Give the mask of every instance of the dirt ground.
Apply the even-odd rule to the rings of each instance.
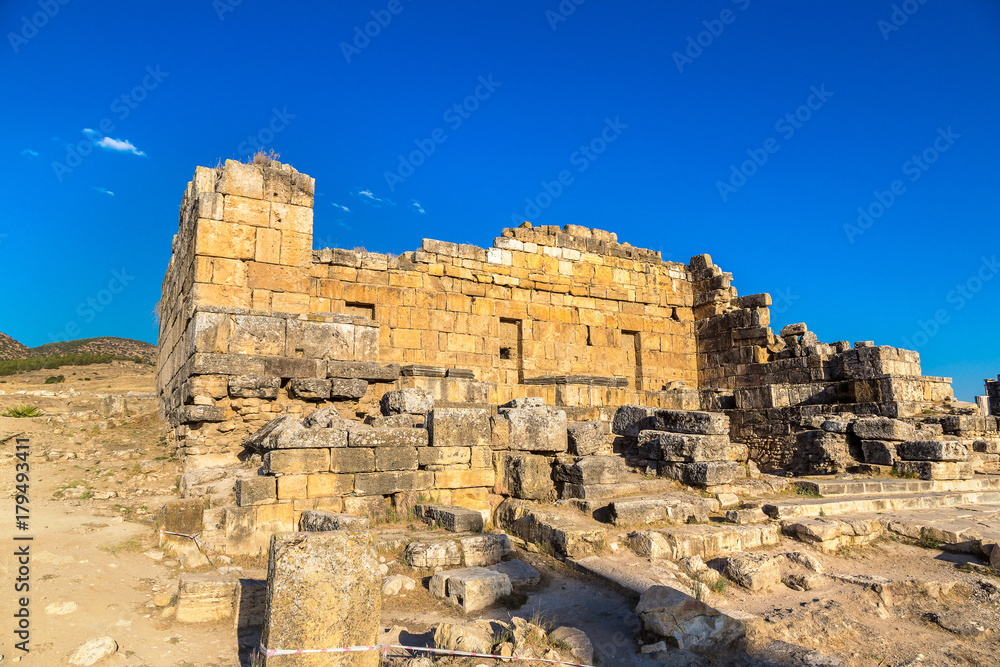
[[[152,391],[153,367],[127,362],[39,371],[0,379],[0,410],[25,403],[39,407],[46,415],[28,419],[0,417],[0,440],[21,433],[29,439],[29,488],[17,489],[14,438],[0,444],[0,509],[3,519],[0,571],[4,592],[0,597],[0,662],[36,665],[66,664],[74,651],[88,640],[109,635],[118,645],[117,653],[97,664],[134,667],[235,666],[248,659],[246,645],[241,656],[233,623],[197,625],[174,622],[172,605],[181,566],[157,547],[154,519],[161,504],[176,497],[182,467],[164,441],[164,426],[153,413],[111,420],[100,416],[101,395]],[[802,550],[817,558],[828,575],[816,589],[798,592],[779,585],[769,593],[751,593],[732,584],[723,591],[726,606],[754,614],[762,620],[751,630],[751,638],[780,639],[835,655],[851,666],[954,665],[1000,665],[1000,578],[959,566],[973,558],[888,540],[829,556],[788,540],[775,553]],[[665,659],[639,654],[635,640],[640,631],[633,610],[636,600],[545,555],[525,552],[518,554],[542,573],[542,581],[516,609],[493,607],[477,617],[507,620],[515,615],[582,629],[590,636],[602,665],[661,665]],[[384,600],[383,626],[405,626],[407,641],[426,643],[436,622],[462,623],[474,620],[418,587],[415,591]],[[31,653],[18,650],[14,615],[18,596],[28,596]],[[30,592],[12,592],[19,571],[14,549],[27,543],[30,549]],[[15,494],[27,490],[28,530],[16,528]],[[262,562],[237,561],[251,578],[263,577]],[[424,576],[400,565],[390,550],[384,552],[393,572]],[[45,385],[46,376],[64,374],[64,383]],[[35,395],[21,392],[53,392],[57,395]]]

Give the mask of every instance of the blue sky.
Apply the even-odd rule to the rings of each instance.
[[[733,276],[740,293],[772,292],[774,327],[805,320],[823,341],[866,340],[919,350],[925,374],[953,376],[960,399],[982,392],[982,379],[1000,372],[998,177],[1000,173],[1000,4],[989,0],[870,2],[719,0],[680,3],[571,0],[456,2],[409,0],[325,3],[218,0],[134,3],[39,0],[0,5],[3,136],[5,215],[0,224],[0,256],[6,288],[0,292],[0,330],[31,346],[63,338],[115,335],[156,342],[153,317],[184,187],[198,165],[214,166],[220,158],[245,159],[256,142],[317,180],[315,245],[399,252],[418,247],[422,236],[485,246],[514,220],[602,227],[677,262],[705,252]]]

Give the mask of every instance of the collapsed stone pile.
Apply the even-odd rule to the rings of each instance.
[[[874,472],[889,472],[926,479],[971,479],[977,469],[984,470],[995,465],[1000,458],[1000,445],[995,418],[956,415],[934,416],[906,421],[884,417],[866,417],[856,418],[850,414],[812,417],[809,422],[820,426],[797,434],[797,447],[790,463],[790,469],[797,474],[833,474],[860,470],[863,463],[866,470]]]
[[[613,432],[623,437],[627,447],[632,445],[633,456],[646,461],[646,469],[661,476],[677,480],[689,485],[702,487],[724,485],[747,475],[748,450],[744,445],[730,442],[728,418],[724,414],[690,411],[664,410],[639,406],[623,406],[616,413],[612,427]]]

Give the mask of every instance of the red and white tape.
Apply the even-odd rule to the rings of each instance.
[[[499,659],[507,661],[512,660],[528,661],[562,665],[573,667],[593,667],[588,665],[544,658],[509,656],[433,648],[391,645],[353,646],[348,647],[321,649],[267,649],[262,643],[259,648],[266,657],[285,655],[335,653],[379,651],[386,655],[389,649],[397,649],[455,656]]]

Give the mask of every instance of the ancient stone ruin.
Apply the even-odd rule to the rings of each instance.
[[[312,247],[314,180],[280,163],[257,165],[229,161],[217,169],[199,167],[181,202],[179,229],[162,289],[157,389],[172,440],[185,462],[181,501],[162,520],[228,554],[271,552],[273,578],[296,544],[321,561],[324,542],[283,533],[368,530],[368,519],[409,512],[461,535],[498,527],[503,540],[411,542],[406,558],[412,566],[448,568],[431,578],[430,591],[469,612],[494,603],[533,576],[508,559],[509,539],[540,546],[580,568],[644,594],[638,612],[644,624],[683,647],[727,644],[741,636],[742,621],[702,603],[691,628],[711,617],[718,631],[695,641],[686,631],[662,629],[672,610],[720,575],[693,562],[668,577],[625,578],[600,555],[612,537],[643,558],[710,559],[779,544],[782,533],[828,550],[873,539],[890,528],[877,522],[845,529],[825,514],[870,511],[869,490],[891,495],[881,509],[946,506],[995,497],[999,460],[997,383],[986,383],[994,413],[986,416],[948,411],[953,398],[949,378],[922,376],[918,353],[864,341],[823,343],[803,322],[772,331],[769,294],[738,296],[731,276],[702,254],[685,264],[661,260],[661,253],[620,242],[613,232],[568,225],[503,229],[490,248],[425,239],[420,249],[396,255]],[[841,475],[847,471],[878,482],[809,481],[799,487],[844,499],[836,505],[742,499],[788,488],[785,475]],[[753,575],[779,566],[734,560],[723,574],[754,591]],[[362,551],[370,538],[330,537]],[[268,616],[265,634],[276,631],[277,616]],[[724,522],[703,526],[711,514]],[[285,638],[305,631],[286,627]]]

